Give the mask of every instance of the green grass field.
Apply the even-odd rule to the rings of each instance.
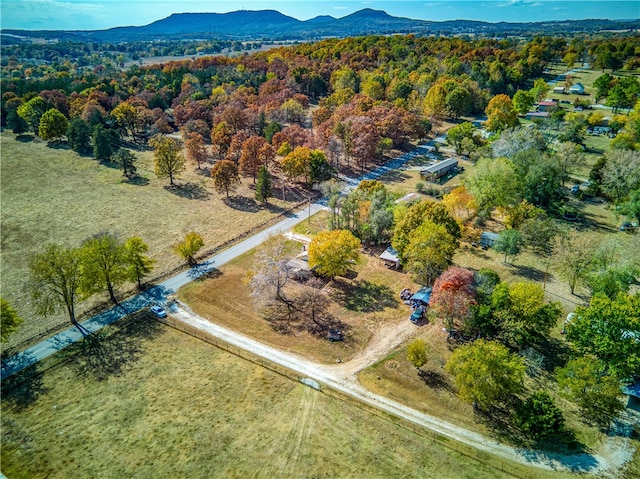
[[[104,363],[117,362],[117,371],[97,376],[95,368],[88,368],[83,353],[69,357],[67,361],[2,394],[2,471],[9,479],[68,478],[204,478],[217,477],[240,478],[319,478],[323,477],[412,478],[508,478],[511,465],[484,455],[482,463],[442,445],[426,432],[418,432],[397,421],[324,394],[146,318],[101,342]],[[540,477],[533,468],[526,477]]]
[[[59,315],[44,318],[34,315],[25,286],[28,270],[29,258],[51,242],[77,247],[87,237],[103,231],[113,232],[123,239],[136,235],[141,236],[150,248],[149,254],[157,259],[155,275],[180,267],[182,261],[174,254],[172,246],[192,229],[204,236],[206,251],[231,240],[276,216],[294,204],[294,197],[285,202],[274,198],[269,208],[259,207],[254,201],[249,178],[237,192],[238,197],[227,203],[213,190],[211,181],[206,173],[198,172],[191,164],[177,182],[178,188],[168,188],[168,180],[159,180],[154,176],[152,152],[138,153],[138,172],[143,178],[139,185],[125,182],[120,170],[99,164],[91,158],[81,157],[67,149],[50,148],[43,142],[28,136],[17,142],[13,133],[6,131],[0,135],[2,158],[0,169],[2,198],[1,227],[1,244],[2,296],[11,302],[26,320],[8,345],[16,344],[52,326],[65,323],[65,316]],[[79,306],[80,312],[104,297],[100,296]]]

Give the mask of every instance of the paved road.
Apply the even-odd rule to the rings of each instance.
[[[126,315],[157,303],[164,303],[168,296],[176,292],[179,288],[254,248],[263,242],[270,236],[284,233],[297,224],[306,220],[309,214],[314,214],[325,208],[326,200],[321,200],[300,210],[274,225],[208,259],[194,267],[176,275],[137,295],[122,302],[120,307],[113,307],[83,322],[82,326],[91,333],[117,321]],[[15,355],[3,362],[0,378],[4,379],[48,357],[75,342],[82,340],[83,336],[76,327],[72,327]],[[362,179],[375,179],[391,171],[401,167],[412,158],[427,153],[425,146],[420,146],[414,150],[390,161],[381,167],[358,178],[341,178],[346,182],[345,193],[351,191]]]

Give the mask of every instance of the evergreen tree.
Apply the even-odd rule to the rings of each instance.
[[[262,166],[259,171],[258,176],[256,187],[255,199],[262,203],[268,203],[268,199],[272,196],[272,189],[270,176],[266,166]]]
[[[90,149],[91,143],[91,133],[88,125],[82,118],[75,118],[70,121],[66,134],[67,139],[72,150],[79,154],[87,153]]]
[[[113,153],[113,149],[110,142],[110,133],[101,125],[95,125],[91,139],[93,150],[94,158],[102,162],[109,161]]]

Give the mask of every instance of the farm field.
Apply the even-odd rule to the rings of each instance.
[[[249,178],[228,202],[214,191],[206,168],[199,172],[192,164],[171,188],[167,179],[158,180],[153,172],[153,153],[148,151],[136,153],[138,172],[142,178],[137,184],[127,183],[118,168],[102,165],[89,157],[81,157],[69,149],[50,148],[43,142],[26,135],[19,141],[6,130],[0,135],[2,158],[0,166],[2,197],[1,260],[3,296],[18,309],[25,322],[10,339],[9,346],[17,344],[53,326],[68,324],[63,315],[56,315],[45,318],[36,316],[30,306],[25,284],[27,278],[29,258],[50,243],[78,246],[84,239],[103,231],[113,232],[123,239],[137,234],[149,245],[149,254],[158,260],[153,276],[179,268],[182,263],[171,247],[192,229],[199,232],[205,240],[204,250],[211,250],[275,218],[280,213],[294,206],[301,198],[289,197],[286,202],[273,197],[270,206],[264,208],[255,204]],[[79,306],[79,312],[86,310],[107,297],[97,296]]]
[[[82,352],[2,395],[2,470],[8,478],[74,478],[252,477],[341,477],[510,478],[509,465],[483,457],[483,463],[454,451],[422,433],[343,400],[330,397],[144,317],[101,341],[105,361],[116,360],[122,367],[116,372],[97,377],[95,368],[87,368]],[[575,477],[544,473],[535,477]]]

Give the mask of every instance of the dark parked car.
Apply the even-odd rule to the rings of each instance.
[[[330,329],[328,332],[328,339],[333,342],[336,341],[343,341],[344,337],[343,333],[339,330],[334,329]]]
[[[421,305],[414,310],[409,318],[411,322],[415,324],[419,322],[423,318],[424,314],[424,309]]]

